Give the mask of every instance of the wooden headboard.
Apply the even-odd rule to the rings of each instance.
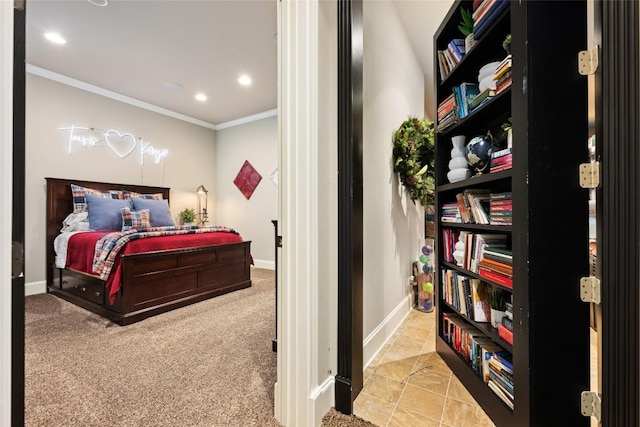
[[[164,198],[169,200],[170,188],[164,187],[110,183],[78,180],[51,178],[45,178],[47,183],[46,206],[46,248],[47,254],[46,259],[47,285],[53,284],[55,265],[55,255],[53,243],[55,238],[60,232],[63,220],[73,211],[71,184],[75,184],[81,186],[98,190],[127,190],[143,194],[158,193],[162,193]]]

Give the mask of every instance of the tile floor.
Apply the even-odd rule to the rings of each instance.
[[[381,427],[410,427],[414,426],[427,427],[490,427],[494,425],[461,383],[435,351],[435,312],[426,314],[413,309],[403,323],[389,340],[364,372],[364,388],[354,403],[354,414]]]

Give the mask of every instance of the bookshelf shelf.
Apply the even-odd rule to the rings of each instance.
[[[576,297],[580,278],[588,275],[588,192],[576,185],[578,164],[588,162],[587,80],[578,76],[576,53],[586,46],[586,7],[584,2],[566,1],[547,2],[496,0],[456,0],[434,36],[435,116],[450,122],[452,102],[457,119],[435,133],[436,165],[436,248],[435,301],[437,316],[436,350],[497,426],[569,425],[587,427],[590,419],[581,416],[579,390],[589,390],[589,306]],[[512,126],[513,143],[502,164],[511,165],[510,169],[478,175],[450,184],[447,179],[452,152],[452,136],[465,135],[465,140],[492,133],[495,151],[507,147],[501,127],[508,119]],[[462,7],[474,12],[474,6],[497,9],[480,27],[487,29],[444,79],[440,72],[449,68],[438,62],[451,41],[462,37],[458,29]],[[510,345],[490,323],[473,322],[473,307],[487,297],[486,289],[509,298],[512,321],[503,319],[502,325],[513,329]],[[503,371],[493,381],[514,392],[502,397],[456,351],[462,342],[490,359],[493,352],[513,366],[512,373]],[[504,89],[464,117],[469,104],[482,67],[493,61],[508,65],[496,71]],[[456,210],[469,211],[469,207],[486,211],[491,220],[512,223],[506,226],[450,222]],[[561,352],[572,362],[563,364],[562,381],[558,381],[558,357]],[[512,36],[509,59],[502,45],[508,34]],[[500,244],[496,248],[486,248],[482,243],[486,237]],[[483,276],[453,263],[454,258],[480,272]],[[560,244],[562,256],[548,248]],[[484,213],[470,213],[485,223]],[[461,340],[450,346],[446,338]],[[476,11],[475,20],[482,20],[481,11]],[[463,316],[455,306],[470,314]],[[571,221],[558,220],[559,214]],[[513,405],[512,411],[503,399]]]
[[[443,184],[437,187],[436,192],[449,192],[452,190],[477,187],[481,184],[484,184],[507,179],[510,179],[512,175],[512,169],[493,173],[486,173],[481,175],[477,175],[469,179],[455,183]],[[505,184],[509,186],[509,183]]]
[[[470,324],[490,338],[504,349],[510,352],[514,351],[513,350],[513,346],[509,343],[501,338],[498,334],[497,329],[493,328],[489,323],[479,323],[472,320],[466,316],[462,314],[454,307],[449,304],[445,303],[450,310],[455,313],[460,314],[463,320]]]

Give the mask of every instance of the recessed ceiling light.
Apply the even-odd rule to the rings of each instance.
[[[252,81],[250,77],[246,75],[242,75],[238,80],[238,82],[242,85],[246,86],[250,85]]]
[[[108,5],[108,0],[87,0],[91,3],[97,6],[99,6],[103,7]]]
[[[165,84],[165,87],[170,90],[178,92],[183,90],[183,86],[177,83],[169,82]]]
[[[195,99],[202,102],[207,100],[207,96],[206,95],[202,93],[199,93],[195,95]]]
[[[44,35],[46,39],[54,43],[59,44],[65,44],[66,40],[59,34],[54,32],[49,32]]]

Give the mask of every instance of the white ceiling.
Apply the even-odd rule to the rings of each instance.
[[[108,0],[107,7],[99,7],[86,0],[28,0],[27,5],[27,62],[30,69],[40,74],[73,79],[214,125],[275,109],[277,105],[277,91],[276,0]],[[425,72],[427,106],[431,105],[433,34],[454,0],[393,0],[410,42]],[[42,36],[48,31],[58,31],[68,42],[64,45],[54,45]],[[254,81],[248,88],[239,85],[237,80],[241,74],[248,74]],[[195,92],[204,92],[209,99],[204,103],[194,100]],[[183,86],[182,92],[166,89],[166,83],[177,83]]]
[[[208,1],[109,0],[107,7],[99,7],[86,0],[28,0],[27,5],[27,64],[77,80],[212,124],[221,123],[274,109],[277,105],[276,26],[276,0]],[[64,45],[54,45],[42,36],[48,31],[58,31],[68,42]],[[248,87],[241,86],[237,79],[243,74],[249,75],[254,82]],[[183,86],[182,92],[166,89],[166,83],[177,83]],[[195,101],[195,92],[205,93],[208,98],[205,102]]]

